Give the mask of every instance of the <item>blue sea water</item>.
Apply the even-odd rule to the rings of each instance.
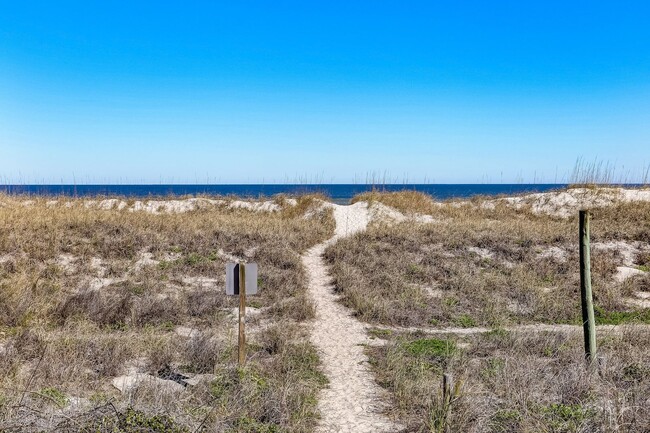
[[[512,195],[533,192],[542,192],[567,187],[562,184],[386,184],[382,185],[360,184],[243,184],[239,185],[217,184],[167,184],[156,185],[0,185],[0,192],[11,194],[22,194],[56,196],[60,195],[81,197],[100,196],[122,196],[134,198],[197,195],[233,195],[246,198],[256,198],[284,194],[323,193],[336,203],[346,203],[357,194],[373,190],[388,191],[396,191],[407,190],[423,192],[431,195],[440,200],[452,198],[468,198],[478,195]]]

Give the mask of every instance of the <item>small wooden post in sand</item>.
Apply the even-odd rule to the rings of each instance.
[[[245,366],[246,356],[245,321],[246,297],[246,291],[245,264],[240,262],[239,267],[239,327],[238,350],[238,358],[239,366],[241,367]]]
[[[450,404],[451,400],[451,391],[453,380],[450,374],[443,374],[442,390],[443,394],[443,403],[446,407]]]
[[[588,210],[579,210],[579,229],[580,233],[579,237],[580,267],[580,278],[581,294],[582,314],[584,337],[585,353],[585,357],[590,367],[596,359],[595,317],[594,312],[591,283],[590,262],[590,214]]]
[[[453,379],[451,375],[447,374],[443,374],[442,389],[442,393],[443,399],[442,403],[443,407],[443,431],[446,433],[450,433],[450,428],[449,417],[451,410],[452,397]]]

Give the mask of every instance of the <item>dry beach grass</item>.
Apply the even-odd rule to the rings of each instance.
[[[391,392],[392,405],[388,412],[410,431],[527,432],[649,431],[650,427],[650,347],[648,337],[650,278],[647,272],[650,246],[650,202],[618,200],[619,192],[582,189],[556,192],[546,196],[511,199],[477,198],[467,201],[437,202],[422,193],[368,193],[356,199],[390,206],[412,218],[375,221],[369,230],[338,241],[325,252],[342,301],[361,320],[378,327],[372,332],[378,339],[368,350],[378,382]],[[592,272],[598,323],[618,325],[598,332],[601,361],[599,372],[589,377],[584,364],[580,326],[559,328],[551,332],[534,324],[580,324],[580,309],[577,231],[577,208],[589,205],[595,209],[592,224]],[[440,394],[442,373],[450,373],[460,385],[450,405],[443,403]],[[430,215],[430,223],[416,223],[422,215]],[[494,331],[473,333],[480,326]],[[566,199],[579,196],[575,203]]]
[[[378,382],[391,391],[393,402],[390,412],[413,432],[444,432],[447,425],[454,432],[641,432],[650,430],[650,415],[647,410],[650,396],[650,366],[648,362],[650,336],[647,330],[623,327],[616,333],[601,333],[598,339],[601,366],[591,375],[584,365],[581,332],[520,332],[497,329],[490,332],[468,335],[426,335],[415,333],[382,333],[385,345],[368,349]],[[441,389],[442,373],[450,374],[458,385],[449,404],[443,401]]]
[[[261,207],[227,199],[204,199],[176,200],[169,209],[165,200],[146,203],[116,199],[93,201],[0,196],[0,431],[187,431],[194,430],[243,432],[254,431],[311,431],[315,416],[316,394],[326,381],[319,369],[319,358],[307,338],[303,323],[314,316],[313,306],[306,296],[306,276],[300,261],[301,252],[331,236],[334,228],[330,210],[319,208],[319,201],[308,195],[296,200],[277,198]],[[226,261],[239,258],[259,263],[260,295],[249,298],[249,361],[245,369],[236,368],[236,320],[232,312],[237,300],[224,296],[224,266]]]
[[[538,432],[639,431],[649,430],[650,343],[647,330],[650,317],[650,192],[589,187],[544,194],[441,202],[419,192],[369,193],[356,198],[354,206],[323,205],[323,197],[310,196],[253,201],[208,197],[138,201],[117,198],[79,200],[0,196],[0,431],[182,432],[187,431],[261,432],[402,431]],[[600,368],[588,376],[582,352],[577,256],[577,208],[592,206],[593,283],[597,310]],[[224,295],[224,263],[240,259],[259,262],[261,295],[249,298],[249,362],[245,369],[236,368],[236,300]],[[459,385],[448,404],[439,395],[442,373],[451,374]],[[389,395],[375,385],[372,374]]]
[[[516,208],[507,203],[478,198],[466,203],[453,202],[435,203],[431,198],[418,193],[394,194],[376,194],[372,197],[362,197],[369,201],[378,200],[405,213],[425,213],[432,216],[433,224],[418,224],[408,220],[396,223],[376,222],[370,230],[342,240],[328,249],[326,255],[345,304],[354,310],[359,318],[370,323],[407,326],[504,326],[517,323],[572,323],[579,319],[578,272],[577,215],[565,218],[533,212],[529,206]],[[592,225],[593,261],[592,270],[601,322],[622,318],[650,321],[650,317],[643,311],[636,313],[626,301],[647,287],[647,274],[619,282],[614,278],[621,267],[645,269],[650,248],[650,202],[622,202],[595,210]]]

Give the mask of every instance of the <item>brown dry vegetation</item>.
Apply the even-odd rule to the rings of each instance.
[[[60,431],[192,431],[200,427],[207,431],[252,432],[310,432],[314,423],[316,394],[325,383],[314,348],[308,343],[301,322],[314,316],[313,306],[306,297],[306,277],[298,255],[309,247],[331,236],[334,224],[330,212],[322,211],[309,219],[302,216],[318,204],[313,197],[300,197],[296,206],[289,206],[281,198],[282,210],[276,213],[229,209],[217,206],[174,215],[85,208],[82,200],[72,200],[72,206],[47,206],[45,199],[28,198],[34,203],[23,205],[27,197],[0,196],[0,224],[0,431],[38,431],[56,428]],[[224,295],[224,266],[230,255],[259,263],[259,296],[249,297],[249,305],[259,309],[249,320],[249,361],[245,369],[236,368],[236,320],[231,312],[237,301]],[[111,385],[112,378],[126,374],[129,368],[162,380],[148,380],[124,395]],[[198,377],[198,384],[184,388],[168,378]]]
[[[580,323],[580,312],[577,216],[566,219],[533,213],[528,206],[517,210],[504,203],[486,207],[486,198],[476,198],[467,203],[455,202],[437,204],[427,195],[411,193],[369,193],[358,199],[379,201],[406,214],[428,214],[434,217],[434,223],[420,224],[411,221],[395,224],[376,223],[367,231],[337,242],[325,252],[343,301],[361,320],[380,325],[414,326],[431,329],[449,327],[492,327],[492,332],[465,335],[408,334],[378,329],[376,335],[387,340],[384,345],[367,349],[378,381],[391,392],[390,414],[414,432],[444,432],[446,423],[453,432],[541,432],[650,431],[650,342],[646,328],[627,328],[623,324],[615,331],[599,332],[599,355],[603,363],[598,373],[589,376],[585,367],[581,332],[577,332],[505,331],[504,326],[540,323]],[[649,273],[616,283],[613,276],[624,260],[621,248],[602,249],[602,245],[636,246],[634,265],[642,269],[649,257],[644,250],[650,241],[650,203],[620,203],[594,210],[592,222],[592,274],[598,323],[650,322],[650,310],[631,306],[624,301],[637,292],[650,292]],[[462,384],[450,407],[443,403],[440,393],[442,373],[449,373]]]
[[[355,311],[361,320],[378,324],[412,326],[503,326],[519,323],[576,323],[580,318],[577,216],[566,219],[532,213],[529,208],[514,209],[501,202],[492,209],[483,207],[483,199],[477,198],[466,204],[449,202],[437,206],[429,196],[412,192],[406,193],[373,194],[364,198],[381,202],[407,213],[422,213],[434,216],[436,222],[431,224],[415,224],[409,221],[398,224],[376,224],[367,231],[339,241],[326,251],[326,258],[331,265],[337,288],[342,294],[344,303]],[[606,323],[617,319],[650,321],[648,311],[634,311],[623,301],[636,291],[649,290],[647,275],[630,279],[621,283],[612,280],[617,267],[623,263],[622,253],[614,248],[606,249],[595,248],[592,252],[592,274],[599,320]],[[592,222],[592,245],[597,246],[611,242],[638,243],[643,248],[650,247],[650,202],[617,204],[594,211]],[[637,254],[636,266],[648,258],[643,254]]]
[[[496,329],[492,332],[467,336],[383,335],[388,340],[385,346],[368,349],[378,382],[391,391],[393,403],[389,412],[407,426],[407,432],[443,432],[446,425],[454,432],[549,432],[558,433],[581,432],[644,432],[650,430],[650,366],[648,362],[650,335],[644,330],[622,328],[615,334],[604,333],[598,338],[600,367],[590,374],[584,364],[581,332],[572,333],[540,332],[520,333]],[[441,385],[443,372],[449,374],[458,385],[450,404],[443,403]]]

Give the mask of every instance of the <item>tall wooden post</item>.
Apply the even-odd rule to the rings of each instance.
[[[581,293],[582,315],[584,336],[585,356],[590,365],[596,358],[595,318],[594,313],[591,283],[590,260],[590,213],[586,210],[579,210],[580,252],[580,275]]]
[[[246,359],[246,350],[245,327],[246,292],[245,273],[245,264],[240,262],[239,267],[239,328],[238,351],[238,360],[240,368],[244,366]]]

